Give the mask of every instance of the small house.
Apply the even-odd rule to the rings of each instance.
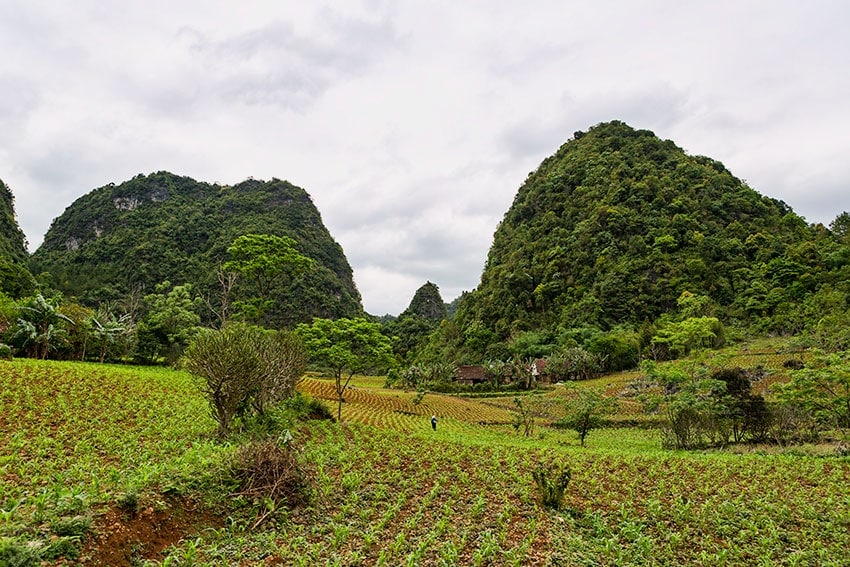
[[[480,365],[461,365],[457,367],[456,376],[456,380],[458,384],[472,386],[486,381],[486,375],[484,367]]]

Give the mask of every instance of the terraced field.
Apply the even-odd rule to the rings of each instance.
[[[430,429],[430,415],[438,415],[440,426],[457,429],[471,426],[506,425],[510,423],[513,415],[509,408],[454,396],[427,394],[417,403],[413,402],[417,393],[368,387],[355,380],[353,387],[349,387],[344,394],[343,421],[356,422],[401,432],[410,432],[422,429]],[[337,396],[333,381],[313,378],[307,378],[299,385],[299,389],[315,398],[328,401],[329,406],[336,406]]]

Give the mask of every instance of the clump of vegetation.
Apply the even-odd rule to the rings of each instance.
[[[239,483],[237,495],[247,497],[253,502],[263,504],[266,510],[258,519],[255,527],[264,521],[268,516],[282,505],[290,508],[305,504],[309,499],[309,483],[307,477],[298,462],[296,452],[291,446],[291,442],[282,443],[275,439],[267,439],[260,441],[255,441],[241,446],[234,456],[232,465],[233,475]]]
[[[45,359],[51,351],[57,350],[66,339],[68,334],[62,324],[69,319],[59,312],[58,308],[61,301],[61,296],[46,297],[40,293],[21,304],[20,309],[20,316],[14,328],[13,338],[18,341],[24,351],[31,357]]]
[[[725,386],[725,395],[722,401],[725,406],[725,417],[731,429],[732,439],[736,443],[744,441],[763,442],[767,440],[769,431],[770,414],[763,396],[753,393],[749,378],[744,370],[738,367],[721,369],[712,373],[712,379],[721,381]]]
[[[775,443],[779,445],[814,442],[823,437],[846,436],[849,420],[847,413],[850,388],[842,355],[820,356],[804,369],[793,372],[791,383],[775,385],[776,400],[769,403],[760,395],[752,391],[752,373],[739,368],[721,368],[713,370],[704,363],[693,361],[661,366],[646,360],[643,366],[645,376],[637,381],[634,387],[644,392],[639,395],[647,412],[661,414],[662,446],[666,448],[689,449],[726,446],[730,443]]]
[[[27,567],[32,566],[39,565],[41,558],[40,547],[33,546],[25,544],[10,538],[0,538],[0,565],[8,565],[23,566]]]
[[[131,517],[135,517],[139,510],[139,500],[138,493],[134,491],[129,491],[119,496],[117,500],[118,507],[126,514]]]
[[[553,381],[582,380],[592,378],[600,374],[603,368],[604,358],[599,355],[590,352],[580,347],[570,347],[559,350],[548,358],[546,369]]]
[[[732,426],[728,418],[732,412],[726,392],[726,382],[713,378],[708,367],[702,364],[675,365],[661,366],[646,360],[643,367],[646,377],[661,391],[642,395],[646,411],[654,412],[661,411],[664,417],[661,424],[662,446],[679,449],[692,449],[713,446],[724,446],[729,442]]]
[[[569,484],[572,474],[570,467],[566,464],[562,463],[549,462],[539,464],[532,474],[543,505],[556,510],[560,510],[563,504],[564,494]]]
[[[793,379],[787,384],[776,387],[778,397],[782,400],[799,406],[809,413],[823,429],[833,429],[846,435],[850,430],[850,350],[839,353],[818,355],[808,367],[793,372]]]
[[[334,417],[332,413],[323,402],[308,395],[296,391],[294,395],[286,401],[286,408],[290,410],[299,418],[309,420],[324,420],[333,421]]]
[[[453,380],[458,370],[453,363],[446,361],[412,365],[401,371],[393,369],[387,376],[387,387],[398,387],[420,391],[424,390],[443,391],[457,385]]]
[[[91,517],[82,515],[58,518],[51,523],[51,531],[58,536],[74,536],[79,537],[84,535],[91,527]]]
[[[197,378],[198,386],[208,399],[213,416],[218,423],[218,435],[223,438],[229,434],[233,420],[239,416],[265,414],[269,407],[290,397],[306,366],[306,355],[299,338],[288,332],[274,332],[243,324],[232,324],[219,331],[207,330],[200,332],[190,345],[184,356],[184,367]]]

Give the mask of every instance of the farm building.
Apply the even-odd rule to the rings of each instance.
[[[462,365],[457,367],[456,374],[456,380],[458,384],[470,386],[487,381],[484,367],[479,365]]]

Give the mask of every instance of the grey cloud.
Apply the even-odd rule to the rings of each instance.
[[[827,226],[842,212],[850,212],[850,171],[845,171],[843,175],[827,175],[817,174],[805,179],[773,179],[769,181],[772,190],[768,193],[771,197],[785,201],[798,214],[804,217],[810,223],[821,223]]]
[[[31,240],[44,232],[33,219],[54,215],[91,188],[162,168],[211,182],[234,183],[249,176],[289,178],[312,194],[327,226],[347,252],[368,309],[378,301],[398,313],[425,279],[437,282],[446,299],[477,284],[495,228],[527,174],[578,130],[615,118],[652,131],[690,151],[718,159],[764,194],[782,199],[811,221],[828,221],[850,206],[846,163],[848,35],[841,30],[849,12],[845,2],[748,4],[732,1],[710,6],[654,1],[642,4],[538,2],[533,10],[517,2],[399,3],[370,0],[328,3],[328,9],[309,3],[177,3],[153,0],[143,3],[68,3],[0,2],[0,177],[12,187],[21,221]]]
[[[599,93],[581,96],[567,92],[561,96],[560,113],[554,116],[540,115],[529,117],[506,128],[501,135],[501,144],[508,154],[517,159],[538,155],[540,160],[552,154],[578,130],[583,130],[598,123],[613,120],[622,120],[634,127],[650,129],[668,129],[688,115],[689,95],[666,84],[658,84],[650,88],[636,90]]]
[[[498,219],[485,216],[454,216],[436,209],[423,213],[425,218],[402,220],[394,218],[378,226],[345,232],[339,236],[353,265],[369,265],[387,272],[401,271],[423,283],[427,280],[444,282],[456,288],[469,289],[477,285]]]
[[[80,184],[88,177],[87,173],[101,166],[96,159],[92,159],[91,155],[84,151],[64,145],[58,145],[53,147],[48,147],[35,154],[30,156],[21,164],[24,170],[30,172],[31,179],[40,187],[61,187],[74,190],[78,192],[94,189]]]
[[[332,13],[325,13],[323,33],[312,36],[300,35],[288,22],[276,21],[248,32],[220,39],[196,30],[181,29],[180,36],[190,41],[190,47],[200,60],[202,67],[212,70],[211,87],[227,101],[253,105],[270,105],[303,110],[337,81],[361,74],[387,50],[395,49],[401,41],[389,20],[382,19],[375,22],[338,17]]]
[[[12,75],[0,76],[0,140],[7,144],[15,142],[31,115],[37,108],[40,101],[39,92],[36,85],[25,77]]]

